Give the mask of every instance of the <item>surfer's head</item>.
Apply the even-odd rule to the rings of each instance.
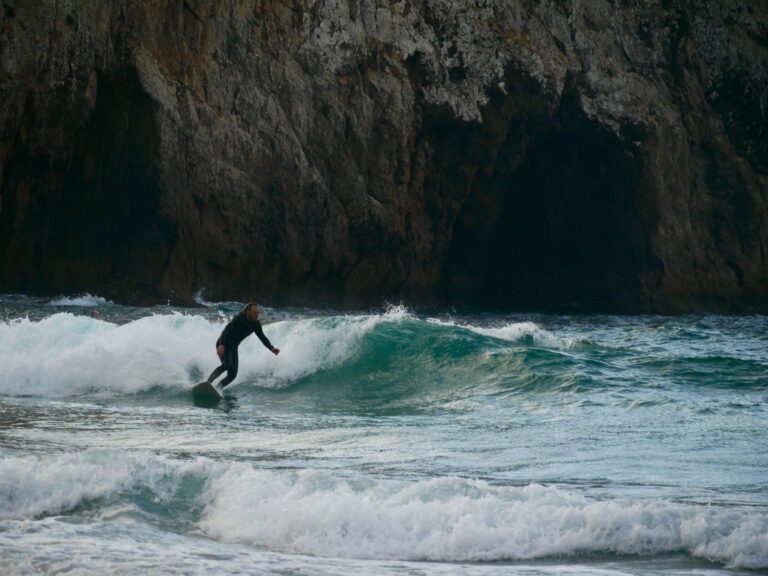
[[[247,304],[243,311],[247,317],[251,321],[256,321],[259,317],[260,311],[258,303],[252,301]]]

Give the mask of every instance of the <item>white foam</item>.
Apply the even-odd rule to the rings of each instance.
[[[0,323],[0,364],[3,368],[0,384],[0,394],[60,397],[83,394],[112,394],[137,393],[158,385],[168,388],[188,388],[194,368],[206,377],[219,363],[215,353],[215,342],[227,320],[212,322],[202,317],[182,314],[154,315],[120,325],[66,313],[58,313],[39,321],[20,319]],[[261,386],[280,387],[289,385],[295,379],[341,363],[356,354],[365,335],[381,322],[397,321],[404,312],[397,310],[382,315],[318,318],[276,322],[265,327],[265,332],[275,346],[281,348],[280,357],[274,357],[255,337],[247,338],[240,347],[240,371],[236,383],[255,382]]]
[[[49,302],[49,305],[54,306],[62,306],[87,307],[103,305],[113,303],[99,296],[94,296],[88,293],[85,293],[81,295],[72,297],[62,296]]]
[[[0,519],[22,519],[65,512],[84,502],[142,485],[147,485],[159,500],[167,499],[180,475],[212,464],[206,461],[188,462],[176,462],[149,454],[132,454],[128,456],[114,450],[91,450],[86,452],[41,458],[36,457],[10,458],[0,460]],[[169,474],[173,479],[168,481]]]
[[[205,288],[201,288],[193,294],[193,299],[196,303],[206,307],[214,307],[218,304],[205,300]]]
[[[201,527],[216,538],[292,553],[355,558],[413,560],[472,561],[524,560],[585,552],[611,552],[627,554],[650,554],[685,550],[693,555],[739,567],[757,568],[768,567],[768,514],[725,511],[659,501],[637,502],[619,500],[597,501],[552,487],[533,485],[522,487],[494,487],[480,481],[446,478],[413,482],[380,481],[369,478],[341,479],[324,472],[308,470],[292,473],[257,471],[245,466],[234,465],[211,483],[210,499]]]
[[[217,462],[203,458],[181,461],[146,453],[128,453],[112,450],[96,450],[55,456],[0,459],[0,520],[18,520],[68,512],[78,505],[105,497],[119,498],[106,504],[107,512],[136,492],[164,506],[182,490],[184,499],[194,498],[203,511],[198,527],[209,536],[233,544],[243,544],[277,552],[341,558],[390,560],[475,561],[527,560],[588,552],[631,554],[686,553],[734,567],[760,569],[768,567],[768,514],[758,509],[723,509],[653,500],[594,500],[570,491],[540,485],[494,486],[482,481],[450,478],[410,481],[385,480],[368,476],[340,477],[322,470],[259,470],[246,463]],[[199,486],[197,493],[189,492],[190,486]]]
[[[83,521],[72,523],[61,517],[49,517],[34,522],[20,521],[0,521],[0,573],[4,576],[65,573],[83,575],[134,576],[138,573],[198,576],[241,574],[271,576],[275,574],[299,574],[303,576],[337,576],[341,574],[353,574],[357,576],[401,576],[405,574],[443,576],[620,576],[637,576],[637,570],[626,571],[615,567],[605,568],[587,564],[559,564],[520,565],[470,564],[380,561],[312,557],[283,554],[237,545],[230,545],[208,539],[163,530],[144,523],[126,522]],[[695,576],[723,576],[723,571],[698,569]]]
[[[29,395],[57,397],[87,393],[130,393],[144,390],[154,385],[179,386],[189,383],[188,370],[213,350],[217,327],[202,318],[177,314],[165,316],[150,316],[122,325],[113,324],[67,313],[58,313],[37,322],[22,319],[0,324],[0,364],[4,366],[3,376],[0,380],[0,393],[10,395]]]
[[[533,322],[528,321],[524,322],[511,323],[498,327],[482,327],[469,324],[464,324],[433,318],[426,320],[435,325],[462,328],[481,335],[506,341],[515,342],[530,339],[537,344],[546,347],[560,349],[570,349],[580,341],[575,338],[558,336],[540,327]]]
[[[364,339],[376,326],[386,322],[398,322],[409,317],[409,313],[404,307],[391,307],[382,315],[337,316],[296,321],[282,321],[271,324],[265,330],[271,342],[281,350],[279,357],[257,353],[264,348],[256,338],[244,341],[240,349],[251,358],[246,365],[239,363],[245,368],[243,378],[256,380],[260,386],[277,388],[284,387],[297,379],[318,371],[340,365],[354,356],[358,351]]]

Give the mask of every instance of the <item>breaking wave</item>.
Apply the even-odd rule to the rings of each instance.
[[[488,561],[535,559],[590,553],[647,555],[681,552],[734,567],[758,569],[768,567],[768,514],[758,509],[726,509],[658,500],[597,500],[550,485],[498,486],[481,481],[449,477],[410,481],[390,480],[361,475],[339,477],[330,472],[314,470],[289,471],[259,470],[246,463],[218,462],[203,458],[177,460],[150,454],[127,454],[106,449],[57,456],[9,458],[0,461],[0,521],[60,514],[81,507],[121,503],[157,502],[166,510],[176,507],[197,510],[191,528],[218,540],[284,552],[343,558],[452,561]]]
[[[157,388],[180,391],[204,377],[218,365],[214,344],[226,321],[179,313],[150,315],[121,325],[63,311],[37,321],[19,318],[0,323],[0,365],[4,366],[0,384],[0,394],[11,396],[33,396],[57,398],[87,394],[109,395],[138,393]],[[528,321],[499,328],[464,326],[435,320],[421,321],[402,307],[394,307],[381,314],[343,315],[277,321],[265,326],[265,333],[282,352],[278,358],[268,353],[256,338],[249,338],[241,344],[239,382],[252,381],[265,388],[283,388],[309,375],[344,365],[366,353],[374,365],[383,351],[398,347],[411,355],[432,353],[442,347],[454,354],[475,353],[498,345],[498,341],[527,343],[532,339],[541,345],[559,349],[570,345],[570,340],[559,338]],[[460,349],[448,348],[457,342]]]

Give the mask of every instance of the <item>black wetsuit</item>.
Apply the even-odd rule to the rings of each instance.
[[[220,382],[222,389],[234,380],[238,371],[238,347],[243,340],[251,334],[255,333],[267,349],[272,350],[272,345],[264,333],[259,320],[251,322],[243,311],[227,324],[216,343],[216,347],[224,345],[224,353],[221,359],[221,365],[215,369],[208,379],[211,383],[226,370],[228,375]]]

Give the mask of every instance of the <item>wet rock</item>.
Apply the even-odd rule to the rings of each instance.
[[[768,10],[759,2],[707,2],[691,7],[655,2],[526,2],[433,0],[416,2],[315,0],[271,1],[91,2],[61,1],[52,5],[4,0],[0,28],[0,290],[49,293],[87,289],[133,301],[185,299],[204,286],[210,299],[255,297],[271,303],[365,305],[391,301],[466,303],[524,308],[640,312],[768,310],[767,211]]]

